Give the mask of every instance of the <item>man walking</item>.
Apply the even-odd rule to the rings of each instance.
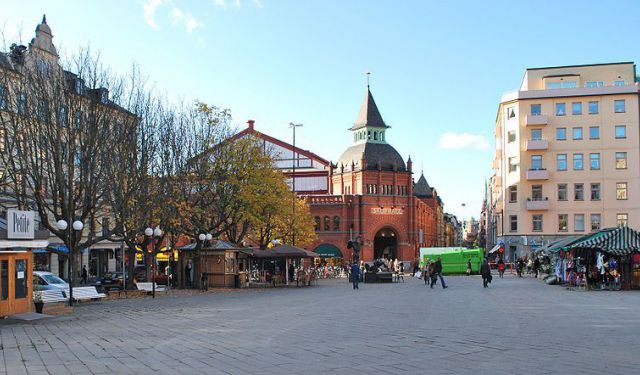
[[[483,287],[486,288],[488,287],[488,284],[491,280],[491,270],[489,265],[486,259],[484,259],[480,269],[480,272],[482,276],[483,282]]]
[[[354,262],[351,266],[351,276],[354,290],[359,289],[360,269],[360,267],[357,262]]]
[[[447,287],[443,278],[442,273],[442,266],[441,257],[438,257],[436,263],[435,261],[434,272],[436,276],[440,279],[443,289],[446,289]],[[432,277],[431,286],[432,289],[435,282],[436,277]]]

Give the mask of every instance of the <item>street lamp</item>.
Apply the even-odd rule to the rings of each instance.
[[[162,231],[158,226],[154,229],[147,227],[144,231],[145,239],[151,242],[152,248],[152,275],[151,279],[152,285],[152,298],[155,298],[155,287],[156,269],[155,264],[156,266],[155,249],[154,238],[159,239],[162,235]],[[145,246],[149,243],[145,240]]]
[[[69,289],[69,305],[73,307],[73,268],[72,264],[73,260],[73,254],[74,242],[72,238],[72,234],[71,229],[81,233],[84,226],[82,222],[78,220],[73,222],[71,228],[69,228],[68,222],[62,219],[57,221],[56,225],[59,230],[63,231],[67,234],[68,256],[68,264],[67,271],[68,269]]]
[[[295,209],[297,194],[296,196],[295,181],[295,170],[297,162],[296,153],[296,135],[295,137],[297,127],[302,127],[304,124],[295,124],[292,122],[288,125],[293,131],[293,152],[292,150],[293,157],[292,166],[293,164],[292,171],[292,188],[294,195],[292,206],[292,245],[295,246]]]
[[[208,290],[208,286],[207,263],[207,257],[205,254],[204,258],[203,265],[201,273],[201,290]],[[198,243],[199,254],[200,253],[200,249],[204,248],[208,242],[212,240],[212,235],[209,233],[199,233],[198,237],[199,242]]]

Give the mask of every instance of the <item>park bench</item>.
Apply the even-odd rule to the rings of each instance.
[[[61,289],[50,289],[52,290],[46,290],[38,291],[34,292],[34,303],[39,293],[41,301],[45,304],[50,303],[64,302],[68,299],[64,295]]]
[[[77,301],[95,300],[105,298],[106,294],[102,293],[98,293],[98,292],[95,286],[90,286],[86,287],[73,287],[73,299]],[[69,291],[68,289],[64,291],[68,296]]]
[[[138,290],[143,290],[149,293],[153,292],[153,284],[150,282],[138,282],[137,281],[136,286]],[[167,291],[166,286],[162,285],[158,285],[157,282],[155,286],[155,291],[158,292],[165,292]]]

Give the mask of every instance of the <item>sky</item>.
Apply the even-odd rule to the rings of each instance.
[[[296,145],[335,162],[353,140],[348,128],[354,123],[366,90],[366,72],[370,72],[371,90],[385,122],[392,127],[386,132],[387,140],[405,158],[413,159],[415,181],[422,172],[444,201],[445,209],[461,218],[480,215],[486,179],[491,175],[495,116],[502,93],[519,88],[525,68],[639,60],[640,1],[545,1],[530,1],[330,0],[126,0],[110,1],[54,0],[45,1],[1,0],[0,5],[0,26],[6,43],[29,42],[44,13],[53,33],[54,43],[62,55],[70,55],[89,45],[113,71],[126,75],[136,63],[160,92],[175,100],[200,100],[232,111],[234,125],[242,129],[249,118],[255,120],[257,130],[291,143],[290,122],[305,124],[296,131]]]

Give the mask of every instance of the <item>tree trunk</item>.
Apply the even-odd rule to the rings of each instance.
[[[129,254],[129,258],[127,264],[128,272],[127,285],[127,289],[131,290],[135,289],[134,284],[134,277],[135,277],[134,273],[135,267],[136,251],[135,247],[129,247],[128,250]]]

